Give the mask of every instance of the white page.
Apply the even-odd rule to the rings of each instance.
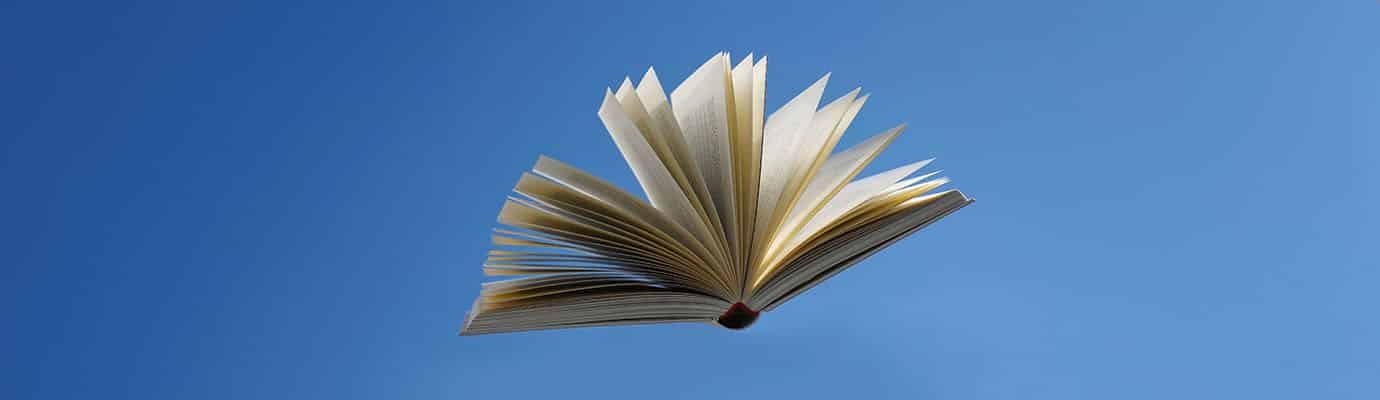
[[[754,251],[758,253],[769,245],[771,230],[781,217],[776,211],[777,204],[790,178],[795,158],[794,140],[797,132],[806,128],[811,121],[829,76],[826,74],[767,118],[764,127],[757,213],[754,228]]]
[[[655,133],[666,143],[682,168],[697,201],[704,213],[701,217],[706,225],[716,232],[722,232],[721,221],[716,217],[720,213],[717,209],[710,191],[701,171],[690,150],[676,116],[653,68],[649,68],[636,88],[636,93],[651,118],[650,125]],[[727,260],[727,244],[721,233],[716,235],[716,242],[705,244],[722,253]]]
[[[727,54],[721,53],[713,57],[698,69],[671,93],[671,106],[686,142],[713,201],[717,215],[709,215],[718,219],[729,249],[737,240],[733,161],[729,115],[731,89],[730,72]]]
[[[785,242],[780,251],[775,253],[778,257],[784,255],[846,213],[922,167],[926,162],[922,161],[910,164],[870,176],[848,184],[793,236]],[[773,265],[765,268],[757,275],[754,285],[760,282],[778,266]]]
[[[750,305],[764,312],[771,311],[784,302],[822,282],[886,247],[973,202],[960,192],[952,190],[912,199],[896,207],[897,213],[889,217],[858,228],[817,248],[809,249],[809,259],[801,264],[792,263],[789,273],[774,277],[762,287],[762,291],[755,293]]]
[[[782,232],[778,237],[778,244],[782,244],[796,233],[807,220],[812,219],[822,207],[826,204],[853,178],[897,137],[904,128],[902,125],[876,135],[857,145],[829,157],[803,191],[799,199],[782,224]]]
[[[603,106],[599,109],[599,115],[633,172],[651,200],[653,206],[670,216],[673,220],[685,227],[703,244],[717,243],[718,235],[710,231],[698,213],[642,135],[614,97],[611,91],[607,91]],[[728,260],[720,259],[717,264],[721,266]]]
[[[809,125],[795,133],[792,166],[789,170],[790,176],[774,211],[782,221],[794,208],[809,179],[832,151],[842,133],[837,127],[845,114],[850,110],[860,89],[856,89],[829,103],[815,112]],[[779,242],[783,233],[778,221],[777,231],[773,235],[772,242]]]

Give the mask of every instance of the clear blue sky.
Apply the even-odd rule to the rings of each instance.
[[[1380,211],[1380,46],[1380,3],[1357,1],[1105,2],[798,2],[785,8],[728,3],[514,5],[449,1],[413,4],[184,2],[30,2],[0,6],[0,244],[0,398],[77,399],[675,398],[1144,399],[1380,399]],[[789,303],[743,333],[692,324],[456,337],[463,316],[483,280],[479,267],[499,206],[518,176],[543,152],[632,188],[636,184],[594,114],[604,89],[654,64],[666,82],[677,82],[719,49],[770,55],[768,106],[771,110],[823,73],[833,71],[829,99],[860,85],[873,95],[844,144],[904,121],[911,127],[876,164],[879,169],[931,156],[977,203]]]

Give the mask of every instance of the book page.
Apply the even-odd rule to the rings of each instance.
[[[709,192],[717,215],[708,215],[716,220],[725,240],[725,250],[736,248],[737,238],[736,194],[734,188],[733,152],[730,121],[732,85],[727,53],[718,53],[694,72],[671,93],[671,106],[689,149]],[[736,259],[736,254],[731,254],[729,260]]]
[[[779,251],[798,233],[807,221],[813,219],[826,204],[867,165],[887,147],[904,129],[902,125],[876,135],[855,146],[829,157],[803,191],[799,199],[783,222],[771,252]]]
[[[705,214],[700,216],[706,225],[716,232],[722,231],[721,223],[715,216],[719,215],[709,188],[697,163],[694,159],[681,128],[654,68],[649,68],[642,78],[635,90],[638,97],[643,103],[648,113],[653,133],[661,137],[668,146],[688,179],[695,197]],[[715,243],[709,246],[724,254],[720,257],[729,260],[727,241],[719,234]]]
[[[697,211],[674,178],[661,161],[636,126],[623,110],[622,106],[615,98],[611,91],[607,91],[604,103],[598,114],[640,183],[652,201],[652,205],[668,215],[679,224],[686,227],[695,238],[707,247],[716,248],[716,257],[711,265],[719,270],[725,269],[730,261],[723,257],[724,253],[719,234],[705,225],[702,214]]]
[[[791,170],[796,164],[796,142],[799,132],[807,127],[811,121],[830,75],[826,74],[776,111],[767,117],[763,131],[761,167],[757,210],[755,218],[753,241],[752,245],[754,257],[750,264],[753,276],[760,276],[760,258],[770,243],[771,236],[784,213],[778,211],[777,206],[791,176]]]
[[[780,261],[783,256],[794,249],[807,239],[836,221],[836,219],[865,201],[879,194],[889,187],[925,165],[928,161],[922,161],[879,173],[848,184],[810,219],[793,238],[787,240],[783,248],[773,260],[773,263]],[[772,273],[780,265],[770,264],[759,274],[754,282],[754,287]]]
[[[463,336],[564,328],[683,322],[711,322],[731,303],[691,292],[669,289],[616,274],[572,273],[559,275],[503,281],[485,285],[479,298],[472,307],[459,334]]]
[[[788,171],[789,177],[783,189],[775,209],[771,237],[764,251],[763,260],[769,260],[773,250],[789,235],[786,219],[794,209],[808,183],[831,152],[847,125],[839,126],[841,122],[850,110],[856,113],[857,109],[853,107],[854,100],[860,90],[856,89],[831,102],[815,112],[809,125],[804,129],[796,133],[795,146],[790,162],[792,166]],[[851,123],[852,116],[847,119]]]
[[[645,229],[662,232],[698,254],[705,260],[713,259],[712,253],[683,226],[676,223],[669,216],[633,195],[610,183],[579,169],[543,155],[538,160],[532,172],[558,183],[595,201],[612,210],[629,223],[643,225]]]
[[[709,217],[716,214],[712,200],[708,195],[694,162],[688,159],[689,154],[683,154],[685,146],[679,134],[662,126],[649,114],[640,96],[633,87],[629,79],[625,79],[615,96],[629,117],[638,128],[659,159],[686,196],[689,203],[712,232],[720,231],[719,220]]]
[[[749,271],[747,264],[750,258],[752,230],[757,208],[757,182],[760,172],[760,137],[761,127],[755,124],[762,119],[756,115],[760,93],[754,93],[755,88],[753,55],[749,54],[731,71],[734,110],[733,117],[734,126],[732,134],[734,158],[734,190],[737,195],[737,212],[736,219],[737,229],[736,258],[734,273],[739,284],[739,297],[745,297]]]
[[[693,246],[694,240],[684,244],[668,233],[637,219],[631,215],[598,199],[579,192],[559,183],[529,174],[524,174],[514,191],[530,198],[537,204],[590,227],[616,236],[622,241],[629,242],[626,247],[643,248],[654,252],[665,262],[689,271],[703,270],[707,277],[710,253]]]
[[[886,247],[971,203],[973,201],[954,189],[941,193],[906,200],[883,211],[883,217],[835,235],[827,241],[810,245],[802,255],[783,267],[780,273],[770,278],[754,294],[749,306],[764,312],[770,311],[784,302],[826,280]]]

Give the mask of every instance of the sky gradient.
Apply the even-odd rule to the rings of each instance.
[[[32,2],[0,6],[0,183],[0,399],[692,398],[1131,399],[1380,399],[1380,211],[1380,50],[1380,5],[1374,1],[962,2],[794,2],[792,7],[731,3],[468,4],[450,1],[406,4],[235,2]],[[826,101],[859,86],[872,95],[841,147],[905,121],[910,127],[868,171],[928,158],[977,202],[793,300],[740,333],[703,325],[640,326],[456,337],[462,318],[485,279],[479,269],[498,209],[521,173],[544,153],[636,191],[636,183],[595,114],[604,90],[654,65],[669,88],[719,50],[768,56],[767,109],[774,109],[827,71],[833,73]]]

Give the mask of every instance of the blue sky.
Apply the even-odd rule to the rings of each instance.
[[[815,397],[961,399],[1380,398],[1379,213],[1380,5],[1373,1],[1277,2],[922,1],[892,4],[801,2],[786,7],[741,3],[516,4],[441,2],[403,4],[235,2],[57,3],[0,5],[0,183],[0,340],[0,398],[592,398],[784,398]],[[879,169],[931,157],[976,203],[772,312],[746,333],[691,325],[586,329],[461,338],[454,335],[482,280],[479,268],[499,206],[518,176],[543,152],[631,188],[636,184],[595,115],[604,88],[655,65],[665,82],[677,82],[717,50],[769,55],[768,108],[773,109],[825,72],[834,72],[827,99],[860,85],[873,95],[843,144],[906,121],[911,127],[873,166]]]

